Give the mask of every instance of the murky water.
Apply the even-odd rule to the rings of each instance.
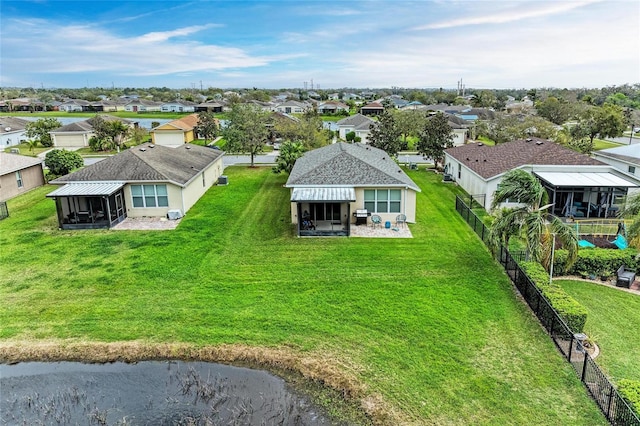
[[[263,371],[204,362],[156,362],[92,364],[62,362],[58,363],[22,363],[14,365],[0,365],[0,423],[4,425],[225,425],[329,425],[333,424],[321,410],[313,406],[307,397],[295,393],[282,379]]]

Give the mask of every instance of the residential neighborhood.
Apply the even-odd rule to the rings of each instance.
[[[397,1],[303,2],[282,1],[96,2],[2,0],[0,26],[0,425],[351,425],[355,426],[456,425],[593,425],[640,426],[640,58],[638,4],[624,1],[488,2]]]

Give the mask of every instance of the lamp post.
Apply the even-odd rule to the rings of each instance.
[[[631,123],[631,129],[630,134],[629,145],[633,144],[632,143],[632,139],[634,131],[634,123]]]

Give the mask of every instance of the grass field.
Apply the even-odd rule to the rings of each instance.
[[[357,381],[362,390],[354,396],[364,402],[378,422],[392,424],[607,424],[594,403],[529,311],[516,296],[509,281],[482,244],[454,210],[453,186],[440,183],[441,176],[420,170],[408,172],[423,190],[417,197],[418,223],[410,226],[414,239],[297,238],[290,223],[288,190],[282,187],[287,177],[273,174],[267,168],[226,168],[230,185],[214,187],[192,208],[175,231],[58,231],[53,201],[43,198],[52,188],[38,189],[9,202],[10,217],[0,222],[0,349],[14,345],[128,342],[147,344],[181,343],[196,347],[228,345],[273,349],[325,361]]]
[[[601,351],[597,362],[607,373],[614,382],[624,378],[640,380],[640,365],[637,360],[640,352],[640,339],[638,329],[640,322],[640,296],[600,285],[581,281],[557,280],[564,290],[588,309],[588,318],[585,327],[585,331],[598,345]]]

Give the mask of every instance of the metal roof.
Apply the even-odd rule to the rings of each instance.
[[[534,172],[534,174],[550,184],[557,187],[637,187],[637,184],[621,177],[615,175],[609,172]]]
[[[106,181],[102,182],[77,182],[65,184],[65,185],[48,194],[47,197],[60,197],[83,196],[109,196],[124,186],[126,182],[112,181]]]
[[[352,202],[356,200],[355,191],[354,187],[300,187],[293,189],[291,199],[292,202],[312,201],[323,202],[344,202],[348,201]]]

